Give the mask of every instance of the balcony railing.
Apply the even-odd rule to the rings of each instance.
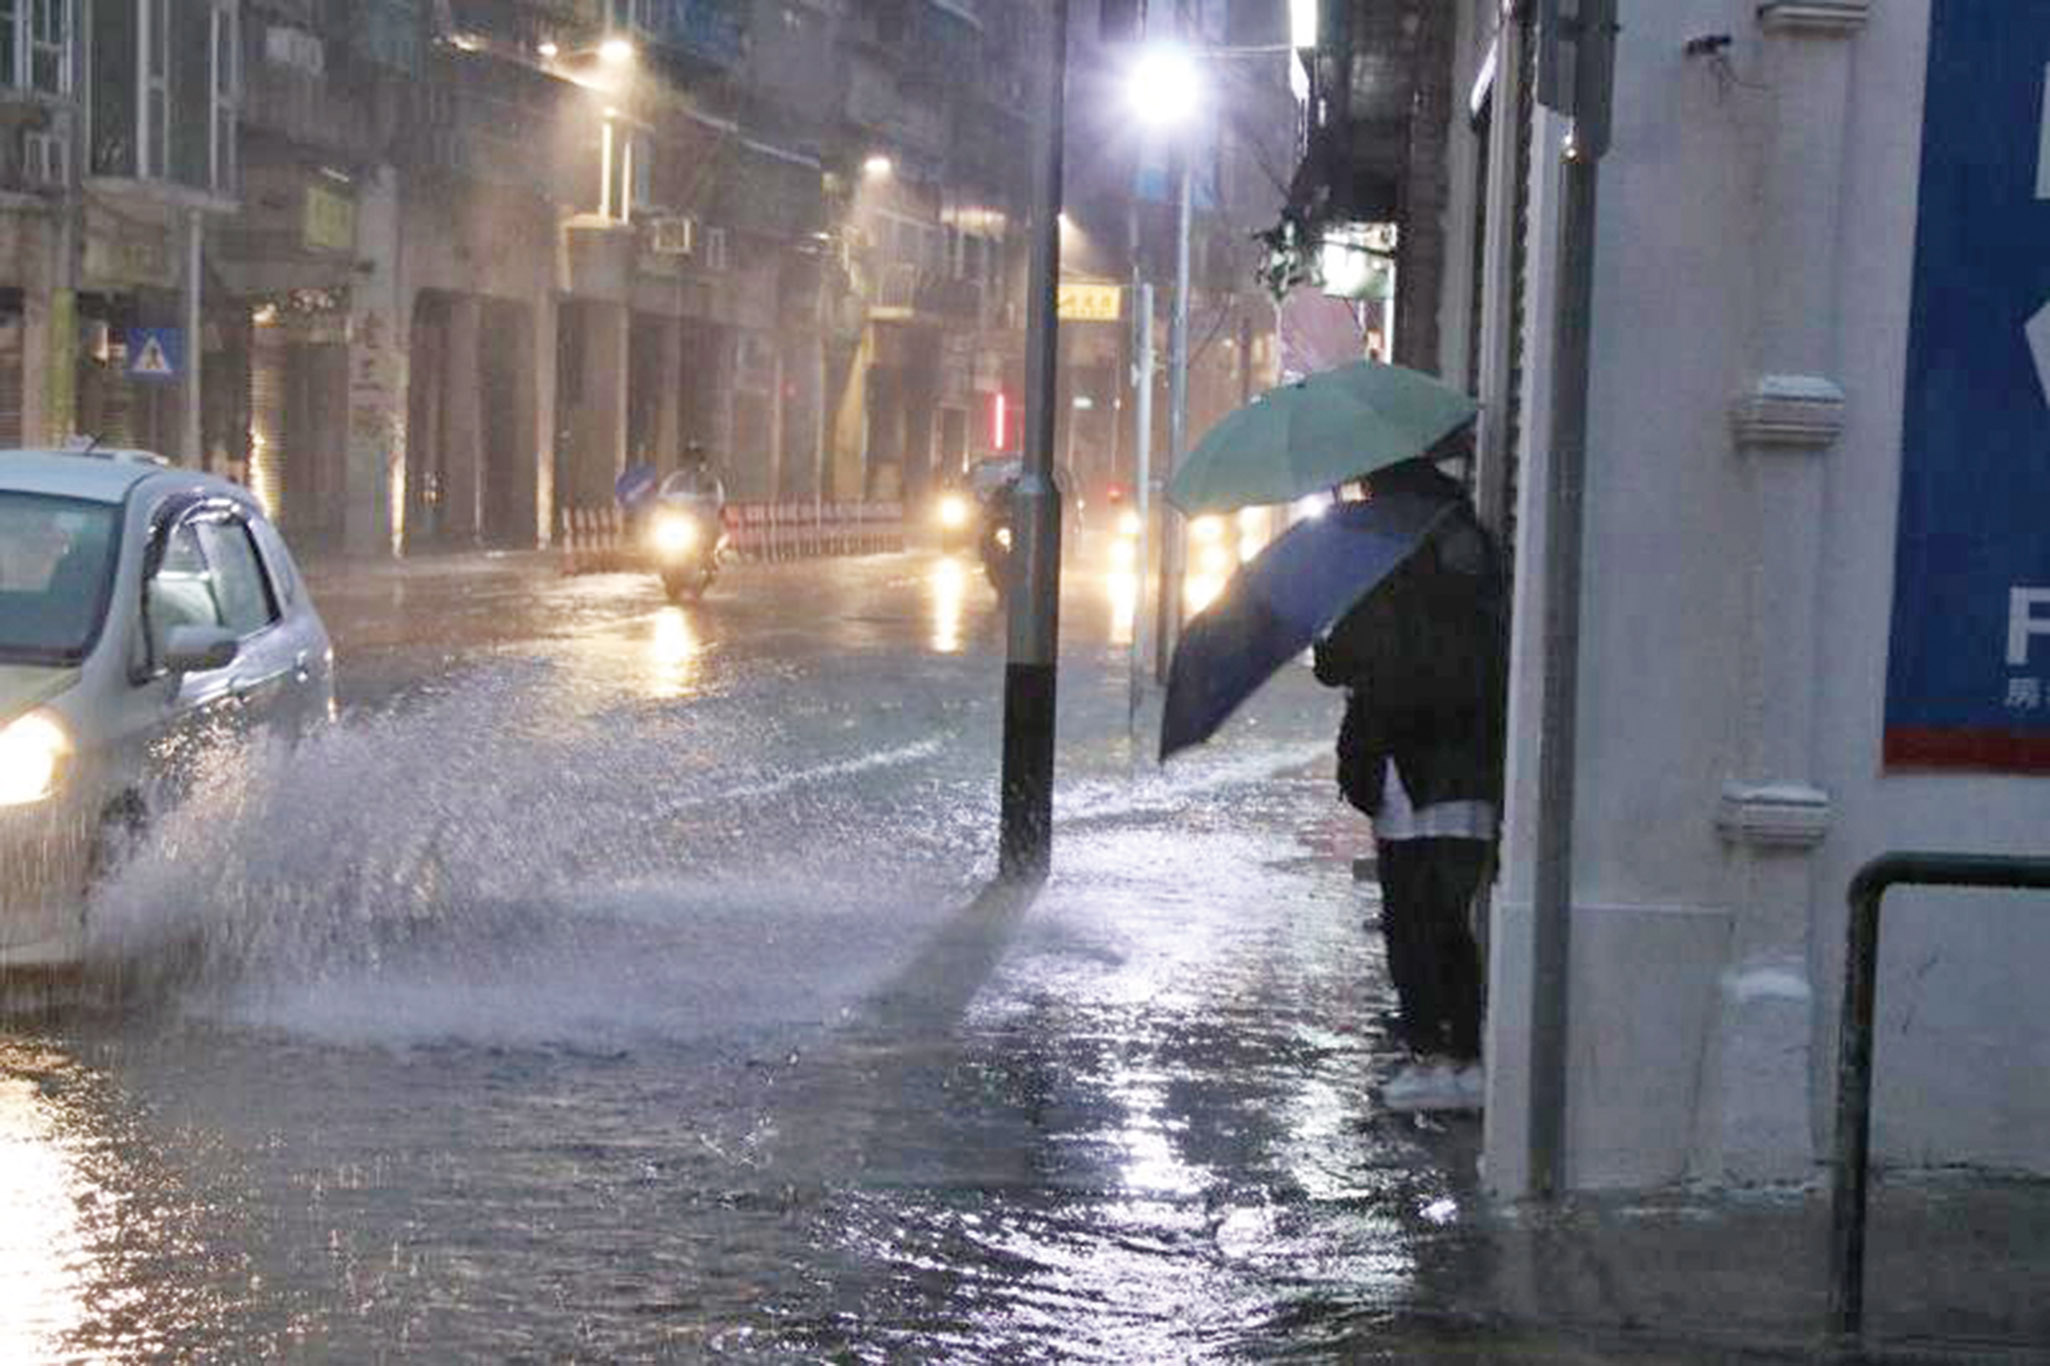
[[[634,26],[656,44],[676,49],[721,66],[734,66],[745,56],[746,30],[746,8],[737,0],[633,0]]]

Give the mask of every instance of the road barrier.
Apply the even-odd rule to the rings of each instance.
[[[1837,1085],[1835,1156],[1832,1187],[1829,1328],[1839,1339],[1854,1340],[1862,1333],[1865,1245],[1876,986],[1881,900],[1890,886],[1907,885],[2050,890],[2050,859],[1921,852],[1894,852],[1877,857],[1860,869],[1850,884]]]
[[[762,562],[844,555],[862,555],[901,551],[906,540],[903,505],[895,502],[762,502],[728,504],[723,513],[730,554]],[[564,508],[559,519],[558,542],[565,574],[620,572],[644,568],[644,556],[628,539],[622,510],[615,505]]]

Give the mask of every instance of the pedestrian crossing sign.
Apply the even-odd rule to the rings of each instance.
[[[183,332],[177,328],[134,328],[127,331],[127,376],[131,379],[147,381],[171,381],[179,378],[183,370]]]

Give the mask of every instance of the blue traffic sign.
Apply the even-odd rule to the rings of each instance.
[[[2050,773],[2050,4],[1933,0],[1906,379],[1901,488],[1884,744],[1887,766]]]
[[[181,328],[129,328],[126,333],[126,376],[131,379],[147,381],[172,381],[181,377],[184,371],[184,335]]]

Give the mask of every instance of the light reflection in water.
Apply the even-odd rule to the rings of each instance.
[[[672,605],[658,611],[653,622],[647,658],[648,695],[658,700],[675,700],[689,696],[696,691],[698,680],[698,663],[702,645],[692,618],[683,607]]]
[[[0,1223],[0,1361],[54,1360],[63,1341],[86,1323],[87,1311],[81,1273],[89,1254],[77,1211],[86,1192],[82,1178],[62,1145],[53,1114],[32,1079],[11,1076],[0,1078],[0,1209],[6,1212]]]
[[[1113,571],[1107,576],[1106,583],[1110,609],[1110,644],[1115,645],[1129,645],[1132,641],[1139,609],[1140,581],[1135,571]]]
[[[928,581],[932,612],[932,628],[931,647],[936,653],[952,654],[961,652],[964,599],[966,588],[966,571],[961,561],[950,556],[934,562]]]

